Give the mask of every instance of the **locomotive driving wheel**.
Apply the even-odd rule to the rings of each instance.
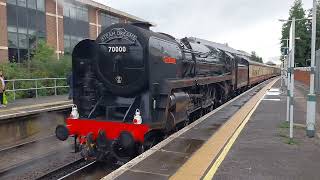
[[[146,151],[151,148],[158,143],[164,139],[164,134],[160,131],[152,131],[148,132],[145,136],[145,138],[144,143],[139,145],[139,149],[138,149],[139,154],[140,154]]]
[[[135,157],[137,151],[136,147],[130,148],[125,148],[120,145],[117,141],[114,141],[111,145],[111,155],[117,160],[121,162],[125,163],[129,161],[134,157]]]

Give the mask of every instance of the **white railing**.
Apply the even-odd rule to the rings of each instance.
[[[57,89],[60,88],[69,88],[69,86],[65,85],[57,85],[57,81],[66,81],[66,78],[39,78],[35,79],[17,79],[5,80],[6,88],[6,92],[12,92],[13,94],[13,98],[15,101],[16,97],[16,93],[19,91],[35,91],[35,95],[37,99],[38,97],[38,90],[47,89],[54,89],[54,95],[57,95]],[[26,88],[16,88],[19,82],[32,82],[32,86],[31,84],[30,87]],[[45,81],[49,81],[53,82],[53,86],[44,86],[40,85],[40,83]],[[64,84],[66,84],[65,82]]]

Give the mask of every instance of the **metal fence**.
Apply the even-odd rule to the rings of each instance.
[[[316,60],[315,78],[315,93],[319,95],[320,95],[320,70],[319,72],[320,68],[320,62],[317,61],[320,61],[320,55],[320,51],[316,51],[319,52],[319,54],[316,58],[317,62]],[[311,71],[311,67],[295,67],[294,70],[305,71],[310,73]],[[310,76],[309,73],[308,76]]]
[[[39,94],[39,90],[52,89],[54,89],[54,95],[57,95],[57,90],[60,88],[69,88],[69,87],[66,82],[66,78],[39,78],[35,79],[17,79],[5,80],[6,86],[6,92],[10,92],[13,93],[13,100],[17,99],[16,98],[17,92],[26,91],[34,91],[35,93],[35,97],[38,98]],[[31,86],[27,87],[20,88],[16,85],[23,83],[29,82],[27,84]],[[51,83],[54,85],[50,86],[45,86],[42,84],[49,84],[47,83]],[[63,81],[62,85],[58,85],[57,81]]]

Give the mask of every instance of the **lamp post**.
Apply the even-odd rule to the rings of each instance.
[[[286,120],[290,122],[290,130],[289,135],[290,133],[290,139],[294,138],[293,137],[293,104],[294,96],[293,98],[294,92],[294,69],[295,61],[294,63],[295,53],[295,41],[296,39],[300,39],[299,37],[295,38],[295,22],[298,21],[303,20],[307,20],[311,18],[306,18],[296,19],[294,16],[291,20],[287,20],[279,19],[280,22],[291,22],[290,35],[289,40],[290,38],[290,43],[289,50],[291,50],[288,56],[288,64],[287,69],[288,73],[287,82],[287,118]]]
[[[285,53],[286,52],[285,56],[286,56],[285,60],[287,60],[286,67],[284,67],[284,61],[283,63],[283,67],[285,70],[286,76],[285,83],[287,87],[287,104],[286,121],[289,122],[290,118],[290,76],[291,78],[290,69],[290,57],[288,56],[289,50],[289,38],[285,39],[280,39],[284,41],[286,41],[286,49]],[[282,78],[284,77],[282,77],[281,78],[281,86],[282,84]],[[279,20],[280,22],[285,21],[283,20]],[[282,76],[284,75],[284,73],[282,73]],[[281,88],[282,90],[282,85]]]
[[[315,56],[316,36],[316,17],[317,5],[317,1],[313,0],[312,19],[312,27],[311,46],[311,51],[310,78],[310,88],[308,96],[307,105],[307,117],[306,124],[307,130],[306,128],[306,133],[308,137],[314,137],[315,133],[315,124],[316,104],[316,96],[314,91],[315,85],[314,79],[315,77]]]
[[[289,122],[291,118],[290,113],[290,104],[292,104],[290,100],[290,94],[292,94],[290,88],[291,81],[290,79],[291,75],[290,71],[291,63],[290,59],[291,60],[290,56],[288,55],[289,53],[289,38],[285,39],[281,39],[281,40],[286,41],[286,47],[284,47],[286,50],[285,56],[286,56],[285,60],[287,59],[286,67],[284,67],[284,61],[283,63],[283,67],[286,68],[286,78],[285,83],[287,87],[287,104],[286,121]],[[281,90],[282,88],[282,81],[284,73],[282,73],[281,82]],[[280,20],[278,20],[282,22],[286,20]],[[293,21],[291,20],[287,20],[288,21]],[[290,131],[291,133],[291,130]]]
[[[291,29],[291,33],[290,37],[292,42],[291,41],[291,46],[288,46],[291,48],[291,52],[289,53],[290,69],[290,92],[290,117],[289,115],[290,127],[289,134],[291,141],[293,137],[293,106],[294,84],[294,68],[295,50],[295,23],[296,21],[294,17],[292,18]]]
[[[289,38],[290,42],[289,40],[290,46],[289,44],[288,62],[288,66],[287,73],[288,71],[287,90],[287,116],[286,121],[289,121],[290,128],[289,131],[289,136],[292,141],[293,135],[293,103],[294,83],[294,68],[295,40],[295,22],[298,20],[304,20],[302,19],[295,19],[295,17],[294,17],[290,20],[280,20],[278,21],[285,22],[291,22],[290,33]]]

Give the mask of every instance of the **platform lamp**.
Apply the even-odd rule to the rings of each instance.
[[[289,121],[289,136],[292,141],[293,137],[293,103],[294,83],[294,75],[293,71],[294,67],[295,47],[295,24],[296,20],[294,16],[291,20],[280,20],[278,21],[285,22],[291,22],[289,37],[290,41],[289,44],[290,42],[288,53],[288,66],[287,73],[288,71],[287,83],[288,81],[287,90],[287,104],[286,121]]]
[[[316,36],[316,21],[317,5],[317,1],[313,0],[312,19],[312,26],[311,45],[311,54],[310,73],[310,87],[307,102],[307,112],[306,129],[306,133],[309,138],[314,137],[315,133],[315,124],[316,108],[316,104],[315,85],[315,56]]]
[[[289,76],[289,71],[287,71],[287,67],[288,68],[290,64],[289,63],[288,53],[289,49],[289,39],[287,38],[285,39],[279,39],[282,41],[286,41],[286,45],[285,47],[281,47],[281,51],[283,56],[284,57],[282,61],[281,72],[281,91],[283,91],[283,79],[285,79],[285,86],[289,87],[288,82],[288,80],[282,76],[284,76],[288,78]],[[289,20],[285,20],[279,19],[279,21],[284,22]],[[301,39],[300,37],[296,37],[295,40],[299,40]],[[286,63],[286,67],[285,65],[285,61],[287,61]],[[301,20],[303,19],[299,19],[297,20]]]
[[[287,102],[287,113],[286,118],[287,116],[287,121],[289,121],[290,131],[289,135],[291,140],[293,137],[293,106],[294,82],[294,70],[295,46],[295,41],[297,38],[300,39],[299,37],[295,38],[295,22],[297,21],[304,20],[308,20],[311,18],[306,18],[296,19],[294,16],[293,18],[288,20],[280,19],[278,20],[281,22],[291,22],[290,33],[290,37],[289,37],[292,42],[290,42],[291,53],[289,53],[288,64],[288,75]]]

